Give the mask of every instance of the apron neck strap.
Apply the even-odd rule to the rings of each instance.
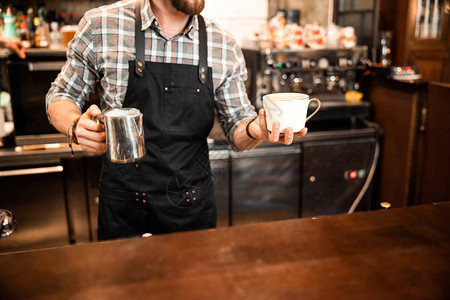
[[[206,27],[205,22],[203,17],[199,14],[198,16],[199,28],[199,79],[202,84],[204,84],[207,80],[207,70],[208,72],[207,58],[208,54],[207,53],[207,38]]]
[[[141,77],[144,75],[145,65],[145,32],[141,30],[142,26],[141,13],[141,4],[142,0],[136,0],[135,15],[135,27],[136,59],[135,71],[138,76]],[[198,15],[199,29],[199,64],[198,69],[199,79],[202,84],[206,82],[208,78],[207,51],[207,40],[206,25],[204,19],[201,15]]]
[[[135,37],[136,49],[136,61],[135,70],[138,76],[142,77],[144,75],[145,63],[145,33],[141,30],[142,26],[141,13],[141,0],[136,0],[135,15],[135,33],[136,39]]]

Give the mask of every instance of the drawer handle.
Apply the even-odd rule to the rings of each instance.
[[[45,174],[52,173],[58,173],[63,171],[63,166],[57,165],[59,166],[46,167],[32,168],[24,169],[20,169],[10,170],[0,171],[0,177],[18,176],[29,175]]]
[[[62,68],[65,63],[65,61],[58,61],[54,62],[29,62],[28,65],[28,69],[30,72],[41,71],[61,71]]]

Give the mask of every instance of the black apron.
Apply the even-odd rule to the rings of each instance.
[[[209,159],[209,152],[206,139],[212,128],[214,120],[214,96],[212,80],[212,69],[207,67],[207,52],[206,27],[203,19],[199,14],[199,66],[192,65],[150,62],[144,59],[145,42],[144,33],[141,29],[141,19],[140,0],[136,4],[136,61],[129,61],[129,80],[123,107],[137,107],[143,114],[144,132],[147,153],[144,158],[135,163],[122,164],[112,163],[104,155],[100,180],[100,193],[98,227],[98,236],[99,240],[137,236],[147,233],[156,234],[216,227],[216,208],[213,183]]]

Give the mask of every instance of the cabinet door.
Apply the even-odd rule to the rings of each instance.
[[[421,161],[420,168],[418,173],[419,177],[419,196],[415,204],[424,204],[450,200],[449,178],[448,174],[450,169],[450,124],[447,119],[450,114],[450,102],[448,97],[450,94],[450,85],[441,83],[430,83],[428,89],[427,102],[426,106],[427,110],[426,122],[424,122],[422,141]]]
[[[380,183],[379,196],[380,202],[389,202],[395,207],[407,206],[412,202],[410,190],[412,172],[415,167],[415,162],[417,158],[416,148],[417,148],[417,138],[419,134],[419,126],[421,110],[425,91],[425,85],[418,85],[386,80],[381,77],[371,79],[367,96],[370,100],[373,108],[374,116],[373,121],[381,127],[383,133],[382,140],[380,171]]]
[[[300,145],[294,145],[288,146],[280,145],[276,145],[268,147],[260,147],[248,152],[233,153],[232,168],[231,167],[232,177],[232,225],[237,225],[258,222],[297,218],[298,216],[298,207],[300,184],[299,178],[300,170]]]
[[[309,142],[305,142],[303,148],[303,166],[301,213],[301,217],[309,217],[323,215],[340,214],[347,213],[365,184],[372,163],[374,163],[375,138],[371,137],[369,138],[361,138],[332,141]],[[365,193],[364,197],[359,203],[356,210],[361,211],[372,209],[372,181]]]
[[[62,180],[61,166],[31,166],[24,169],[4,170],[0,171],[0,208],[8,210],[12,212],[17,222],[17,227],[11,236],[0,239],[0,252],[6,252],[27,250],[60,246],[69,245],[69,236],[68,225]]]
[[[217,227],[225,227],[231,225],[230,210],[229,200],[230,198],[230,180],[231,182],[230,173],[230,155],[228,150],[212,150],[209,155],[210,157],[211,170],[212,172],[215,189],[215,197],[217,208]]]

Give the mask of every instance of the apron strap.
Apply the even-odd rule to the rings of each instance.
[[[202,84],[204,84],[207,80],[207,73],[208,69],[207,60],[208,55],[207,52],[207,38],[206,27],[205,22],[203,17],[199,14],[198,16],[199,28],[199,79]]]
[[[144,75],[145,63],[145,33],[141,31],[142,26],[141,15],[141,0],[136,0],[135,15],[135,34],[136,60],[135,70],[138,76],[141,77]]]

